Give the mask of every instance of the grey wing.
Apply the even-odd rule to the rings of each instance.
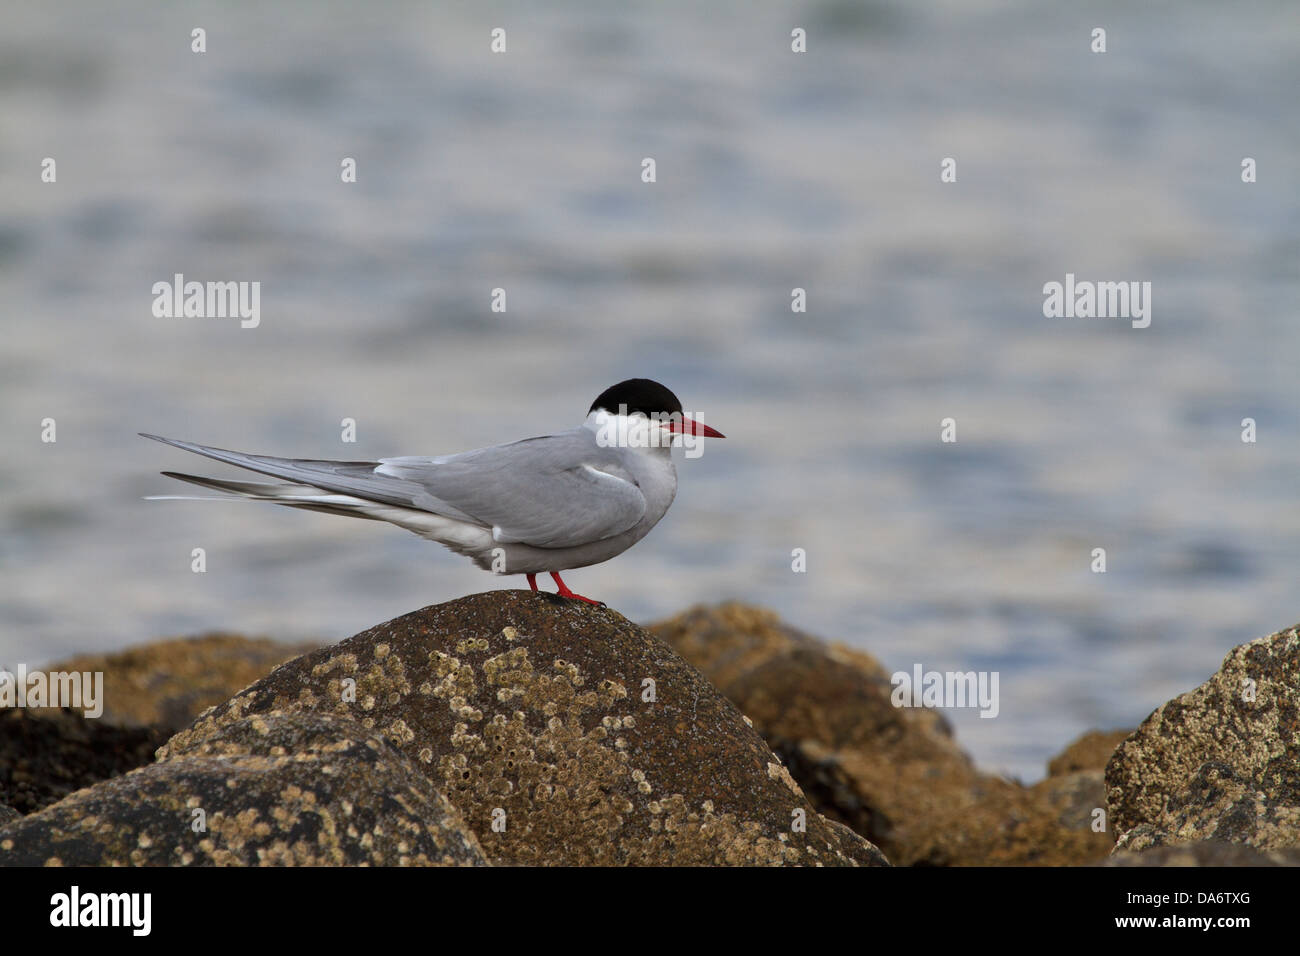
[[[571,547],[613,537],[635,526],[646,513],[646,500],[638,485],[609,452],[598,447],[590,430],[582,429],[440,458],[382,458],[378,473],[420,485],[431,497],[493,529],[493,538],[502,543],[521,543],[544,548]]]
[[[263,474],[398,507],[413,508],[491,528],[496,541],[548,548],[570,547],[615,536],[635,526],[645,514],[646,500],[634,480],[600,449],[587,429],[437,458],[397,458],[368,462],[292,459],[248,454],[151,435],[142,435],[197,454]]]
[[[292,459],[249,454],[142,433],[142,437],[153,439],[206,457],[253,471],[340,494],[346,494],[384,504],[430,511],[464,521],[473,521],[472,517],[433,499],[423,487],[417,484],[377,473],[380,462]]]

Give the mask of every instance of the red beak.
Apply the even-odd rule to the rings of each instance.
[[[707,425],[683,415],[681,422],[673,421],[668,422],[665,426],[669,432],[694,435],[703,437],[724,438],[723,434]]]

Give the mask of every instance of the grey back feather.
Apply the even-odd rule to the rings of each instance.
[[[420,510],[493,529],[493,538],[502,543],[522,543],[541,548],[571,547],[615,536],[635,526],[646,513],[646,501],[633,476],[622,467],[616,450],[599,446],[591,430],[580,428],[558,434],[436,458],[405,457],[369,462],[292,459],[248,454],[151,435],[144,436],[232,465],[328,491],[395,506]]]

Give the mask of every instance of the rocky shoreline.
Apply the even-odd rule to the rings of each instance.
[[[803,634],[764,610],[734,603],[696,608],[646,628],[616,613],[526,591],[492,591],[412,612],[328,647],[286,645],[228,634],[164,641],[110,655],[79,657],[49,669],[103,671],[107,704],[100,720],[50,710],[0,711],[0,865],[1202,865],[1294,865],[1300,862],[1300,637],[1295,628],[1238,647],[1210,681],[1159,708],[1136,730],[1087,733],[1050,762],[1048,778],[1030,786],[980,771],[958,745],[940,711],[894,707],[889,674],[871,655]]]

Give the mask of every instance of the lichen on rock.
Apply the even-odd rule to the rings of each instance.
[[[1116,751],[1105,771],[1111,819],[1120,834],[1116,852],[1213,840],[1269,850],[1300,847],[1300,630],[1297,626],[1240,646],[1229,653],[1218,671],[1201,686],[1158,707]]]
[[[298,711],[265,713],[230,722],[208,736],[170,749],[167,759],[82,790],[49,807],[0,829],[0,865],[482,865],[487,862],[474,836],[451,804],[430,788],[409,760],[378,736],[367,734],[354,722],[331,715]]]
[[[354,720],[398,749],[457,807],[494,864],[885,865],[881,852],[851,830],[822,818],[799,788],[768,768],[779,760],[731,703],[660,639],[614,612],[525,591],[495,591],[425,608],[288,663],[224,704],[209,710],[159,751],[161,760],[193,747],[235,722],[268,711],[312,710]]]

